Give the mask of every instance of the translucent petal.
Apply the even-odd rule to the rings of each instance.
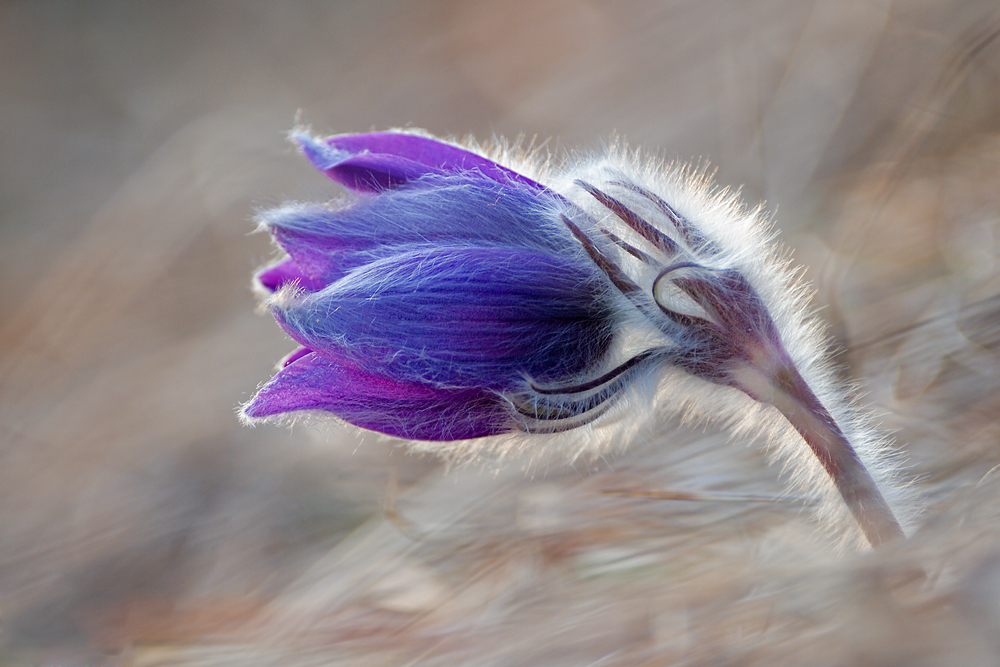
[[[509,430],[510,424],[504,405],[495,394],[479,389],[444,389],[413,383],[406,383],[361,370],[347,363],[312,353],[307,353],[294,359],[273,377],[243,409],[244,418],[251,422],[298,411],[326,411],[359,427],[403,438],[421,440],[452,440],[487,436]]]
[[[363,192],[378,192],[388,189],[401,188],[426,175],[471,172],[477,173],[483,178],[506,184],[518,184],[536,192],[547,190],[536,182],[479,155],[445,142],[414,134],[395,132],[377,132],[373,133],[337,135],[321,139],[302,132],[294,135],[304,154],[318,169],[346,187]]]

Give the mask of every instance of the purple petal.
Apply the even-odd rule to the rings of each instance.
[[[306,277],[323,286],[335,281],[352,269],[388,255],[408,246],[436,244],[443,245],[518,246],[560,253],[566,244],[566,231],[553,213],[559,202],[522,189],[502,185],[494,181],[452,175],[445,177],[434,177],[422,187],[386,192],[376,197],[361,200],[346,208],[317,205],[293,205],[263,213],[260,219],[279,245],[291,256],[301,273],[300,282],[309,290]],[[272,282],[282,282],[283,275],[268,276]]]
[[[323,288],[327,283],[316,279],[304,272],[302,268],[293,260],[289,258],[282,261],[275,265],[263,269],[254,276],[261,286],[272,292],[276,291],[285,285],[294,282],[308,291],[315,291]]]
[[[359,427],[403,438],[421,440],[455,440],[487,436],[503,432],[510,428],[505,408],[496,395],[479,389],[441,389],[419,384],[398,382],[313,353],[307,353],[290,363],[271,379],[243,409],[244,418],[253,421],[291,412],[317,410],[329,412]]]
[[[362,267],[323,290],[272,308],[274,315],[286,332],[302,345],[404,382],[418,382],[447,387],[481,387],[503,391],[519,385],[526,374],[541,381],[562,379],[598,364],[607,347],[613,325],[604,297],[604,284],[592,266],[579,267],[564,258],[527,249],[448,247],[413,250]]]
[[[438,140],[413,134],[394,132],[383,132],[337,135],[322,139],[300,132],[293,135],[303,153],[315,167],[346,187],[360,192],[378,192],[402,187],[427,175],[440,175],[450,173],[476,172],[485,178],[504,184],[519,184],[535,192],[546,192],[546,188],[535,181],[472,152]]]
[[[400,188],[427,175],[443,175],[446,171],[430,168],[417,162],[391,155],[373,154],[362,154],[347,158],[322,171],[339,183],[350,189],[360,192],[378,193],[387,190]]]
[[[308,354],[312,353],[314,351],[304,347],[300,347],[288,355],[279,362],[280,368],[285,368]]]

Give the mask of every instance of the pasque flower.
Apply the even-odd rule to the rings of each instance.
[[[814,467],[833,484],[873,546],[903,535],[881,489],[892,477],[879,466],[884,444],[870,435],[823,372],[818,330],[804,309],[802,290],[777,256],[757,213],[745,211],[731,195],[712,192],[706,179],[688,171],[659,168],[621,150],[550,173],[526,159],[515,170],[508,159],[418,133],[397,131],[316,138],[302,131],[293,136],[314,166],[354,194],[345,202],[288,205],[262,214],[260,222],[287,256],[256,274],[276,321],[301,347],[283,361],[281,369],[242,410],[249,423],[304,411],[325,411],[360,427],[408,439],[437,441],[471,439],[511,432],[548,433],[585,427],[623,404],[621,398],[634,380],[686,375],[778,408],[816,458]]]

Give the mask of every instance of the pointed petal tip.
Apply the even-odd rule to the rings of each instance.
[[[299,347],[299,348],[290,353],[280,360],[277,367],[280,369],[285,368],[314,351],[307,347]]]
[[[287,225],[289,221],[294,221],[301,217],[302,211],[310,208],[309,206],[293,202],[287,202],[276,207],[258,210],[253,218],[257,226],[253,233],[263,232],[272,233],[276,229],[281,229]]]
[[[442,389],[429,385],[399,382],[384,376],[372,374],[311,351],[298,350],[289,356],[295,358],[258,390],[257,394],[241,408],[240,419],[244,424],[253,425],[265,422],[287,422],[309,413],[334,417],[362,428],[405,439],[428,441],[462,440],[493,435],[509,429],[506,408],[492,393],[476,389]]]
[[[281,416],[276,413],[269,413],[266,409],[264,402],[260,400],[260,388],[257,393],[248,401],[240,405],[237,409],[237,416],[241,424],[245,426],[255,427],[264,423],[277,421],[276,417]]]
[[[254,275],[252,281],[252,287],[254,292],[270,302],[273,296],[287,288],[297,295],[301,291],[313,292],[323,289],[327,284],[321,280],[317,280],[307,273],[291,258],[287,257],[283,259],[260,268]]]
[[[259,400],[257,395],[254,398],[238,407],[237,416],[241,425],[253,428],[266,425],[290,427],[301,421],[314,420],[329,418],[334,421],[336,416],[318,409],[304,408],[300,410],[287,411],[270,408],[267,402]]]
[[[315,136],[306,128],[296,128],[289,133],[289,138],[298,145],[300,151],[316,169],[323,171],[329,170],[350,157],[351,153],[331,146],[329,141]]]
[[[283,263],[263,269],[254,275],[253,280],[254,291],[266,296],[277,291],[290,280],[289,276],[284,269],[285,261]]]

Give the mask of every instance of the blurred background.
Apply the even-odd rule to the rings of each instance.
[[[1000,90],[1000,10],[994,0],[735,0],[427,2],[6,2],[0,6],[0,661],[12,665],[344,665],[996,664],[1000,653]],[[323,133],[412,126],[447,135],[526,137],[553,150],[596,149],[617,134],[667,160],[709,161],[721,185],[740,187],[751,205],[765,200],[830,325],[845,376],[856,380],[910,461],[928,510],[912,541],[877,554],[835,554],[802,504],[782,499],[781,471],[766,465],[761,443],[731,442],[711,426],[658,425],[649,439],[612,458],[525,472],[522,467],[447,469],[432,458],[409,455],[399,443],[336,426],[240,427],[234,413],[294,345],[256,307],[248,285],[252,270],[272,255],[267,237],[251,234],[254,210],[290,200],[326,200],[339,193],[284,140],[297,118]],[[916,585],[905,576],[922,568],[928,579]]]

